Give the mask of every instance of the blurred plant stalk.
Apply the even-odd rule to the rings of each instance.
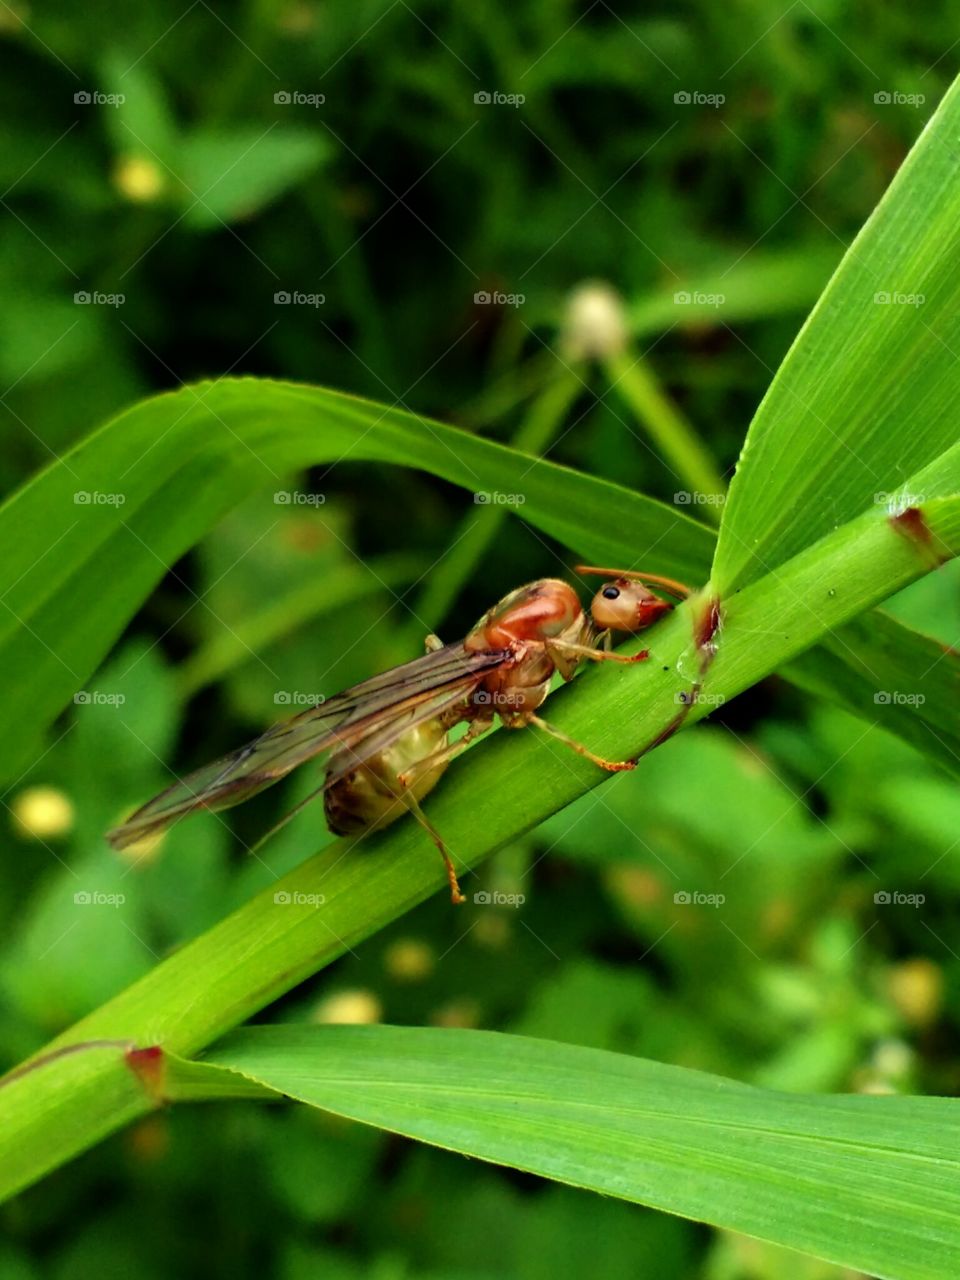
[[[522,507],[486,502],[482,499],[490,495],[474,493],[474,508],[462,519],[452,538],[449,549],[428,574],[412,608],[413,616],[407,630],[409,642],[419,647],[423,643],[425,623],[428,630],[438,625],[449,612],[464,584],[469,581],[483,561],[510,511],[522,511]],[[557,438],[584,383],[575,370],[556,361],[545,384],[539,391],[511,442],[511,447],[535,459],[542,457]],[[522,472],[517,478],[517,489],[522,489]]]
[[[651,439],[679,481],[690,486],[692,493],[700,496],[695,505],[698,511],[702,510],[712,523],[719,526],[726,487],[710,453],[694,429],[662,387],[645,358],[627,349],[605,357],[602,366],[610,382],[610,390],[615,390],[631,410],[641,427]]]

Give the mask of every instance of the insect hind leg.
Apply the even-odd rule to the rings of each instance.
[[[407,787],[402,787],[399,797],[400,801],[416,819],[438,849],[443,860],[451,892],[451,900],[454,905],[462,904],[466,899],[461,890],[454,867],[442,838],[437,830],[426,816],[412,791]]]

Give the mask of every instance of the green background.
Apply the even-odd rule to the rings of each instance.
[[[659,11],[571,5],[211,5],[0,10],[0,100],[10,136],[0,155],[4,234],[0,251],[0,479],[7,492],[114,412],[149,392],[231,372],[306,380],[373,397],[508,441],[551,387],[566,405],[547,456],[667,500],[688,487],[656,452],[610,374],[571,362],[567,321],[570,292],[587,280],[606,280],[623,295],[637,351],[729,477],[748,422],[809,307],[932,111],[955,69],[949,8],[828,5],[665,6]],[[503,1029],[636,1054],[786,1090],[956,1092],[960,964],[955,949],[958,802],[954,785],[881,727],[811,702],[774,677],[502,853],[464,888],[524,895],[524,904],[455,914],[439,895],[270,1009],[269,1021],[376,1018],[393,1023]],[[8,778],[0,898],[0,1043],[9,1066],[222,916],[324,839],[320,812],[308,813],[251,863],[219,822],[200,819],[134,866],[104,849],[102,829],[165,782],[164,760],[185,769],[235,745],[278,717],[277,693],[330,693],[417,652],[427,629],[460,636],[483,609],[519,582],[568,569],[565,551],[511,516],[497,527],[482,563],[448,602],[424,594],[483,505],[427,475],[345,460],[296,482],[314,503],[275,503],[294,483],[264,472],[264,486],[162,582],[91,689],[126,701],[94,701],[65,715],[27,775]],[[304,1110],[231,1104],[155,1115],[3,1207],[3,1276],[429,1276],[697,1275],[713,1279],[841,1274],[765,1245],[441,1153]],[[954,643],[960,631],[955,573],[918,583],[894,608],[922,630]],[[66,831],[38,841],[21,829],[28,787],[55,786],[74,810]],[[237,833],[248,843],[315,782],[309,775],[237,814]],[[122,905],[75,908],[76,891],[124,895]],[[723,894],[723,909],[675,900],[676,893]],[[876,892],[923,894],[922,905],[875,903]],[[520,305],[476,303],[479,292],[523,296]],[[524,95],[523,104],[475,102],[476,93]],[[121,305],[75,302],[81,293],[124,296]],[[323,295],[323,303],[276,303],[275,294]],[[245,629],[273,609],[269,639]],[[319,106],[275,96],[325,95]]]

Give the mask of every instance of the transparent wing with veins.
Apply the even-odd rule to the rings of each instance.
[[[276,725],[240,749],[185,776],[137,810],[127,821],[106,835],[113,848],[122,849],[144,837],[161,832],[181,818],[199,810],[219,810],[235,806],[275,783],[301,764],[333,750],[344,754],[343,767],[325,781],[328,787],[357,763],[383,750],[414,725],[443,712],[468,695],[487,672],[501,665],[510,655],[503,650],[466,653],[461,642],[447,646],[367,680],[317,706]]]

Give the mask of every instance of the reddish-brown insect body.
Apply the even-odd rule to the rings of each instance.
[[[506,648],[524,641],[538,641],[562,635],[574,628],[583,626],[583,610],[576,592],[562,580],[542,579],[513,591],[485,614],[464,642],[466,650]]]
[[[360,833],[384,827],[411,811],[443,855],[454,903],[464,900],[442,839],[418,804],[433,788],[452,759],[499,718],[505,728],[538,727],[605,770],[633,769],[634,761],[609,761],[569,738],[536,715],[556,670],[569,681],[582,659],[628,663],[644,660],[647,652],[626,656],[610,652],[610,632],[638,633],[673,607],[644,585],[652,582],[682,599],[688,588],[669,579],[627,571],[581,568],[577,572],[601,575],[609,579],[597,592],[587,615],[571,585],[557,579],[542,579],[515,590],[485,614],[460,645],[444,645],[429,637],[427,655],[365,682],[272,729],[232,755],[196,771],[150,801],[108,837],[120,849],[198,809],[220,810],[241,802],[321,753],[328,755],[323,791],[328,825],[337,833]],[[450,745],[449,729],[467,720],[467,733]]]

